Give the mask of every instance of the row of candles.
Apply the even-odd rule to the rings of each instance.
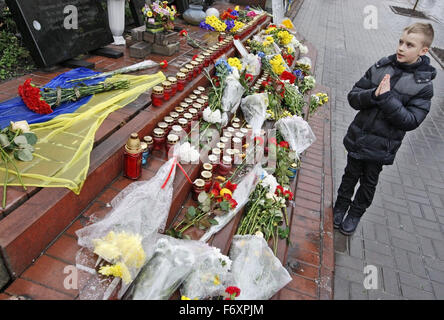
[[[155,86],[152,91],[152,105],[156,107],[161,107],[163,103],[171,99],[176,93],[184,90],[187,83],[188,83],[202,73],[203,68],[208,66],[213,63],[234,46],[234,38],[231,34],[227,36],[223,31],[219,36],[219,42],[206,50],[205,50],[194,59],[181,68],[175,77],[168,77],[166,81],[162,82],[162,86]],[[252,31],[258,22],[265,20],[267,14],[263,14],[255,17],[242,28],[241,28],[236,36],[242,39]]]

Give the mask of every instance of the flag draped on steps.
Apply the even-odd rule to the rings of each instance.
[[[85,97],[75,102],[64,103],[54,109],[53,113],[44,115],[33,112],[27,107],[20,96],[1,103],[0,104],[0,128],[6,128],[10,123],[10,121],[17,122],[15,121],[25,120],[30,124],[49,121],[59,115],[74,112],[80,107],[89,101],[92,96]],[[68,80],[81,78],[95,75],[100,73],[98,73],[86,68],[77,68],[59,75],[46,84],[43,88],[55,88],[59,87],[64,88],[71,88],[79,83],[67,83]],[[87,80],[83,82],[86,85],[93,85],[105,80],[105,76],[91,80]]]
[[[134,101],[142,93],[165,80],[165,76],[161,71],[155,74],[138,76],[124,75],[113,76],[111,80],[130,80],[130,89],[108,91],[84,98],[76,102],[63,105],[55,109],[54,113],[63,108],[67,112],[62,112],[55,116],[47,115],[40,115],[32,120],[31,131],[37,135],[38,141],[35,146],[34,159],[30,162],[15,161],[21,174],[24,185],[42,187],[66,187],[78,195],[87,176],[90,162],[90,153],[93,147],[95,134],[97,130],[108,115]],[[9,169],[9,175],[8,186],[20,186],[15,170]],[[0,181],[5,181],[5,168],[0,167]],[[64,81],[73,79],[65,76],[68,72],[55,78],[63,77]],[[77,74],[75,78],[88,76],[83,72],[81,75]],[[25,120],[22,118],[8,118],[12,120]]]

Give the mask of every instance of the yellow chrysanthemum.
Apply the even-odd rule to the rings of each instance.
[[[214,278],[214,282],[213,280],[214,285],[216,285],[216,286],[221,284],[220,280],[217,274]]]
[[[233,28],[231,30],[232,33],[235,33],[240,29],[245,26],[245,24],[239,21],[235,20],[234,23],[235,24]]]
[[[292,41],[293,37],[288,31],[279,31],[277,34],[278,37],[281,44],[283,45],[287,45]]]
[[[277,75],[281,75],[285,70],[284,61],[281,55],[279,54],[280,55],[276,55],[269,61],[272,67],[273,73],[274,71]]]
[[[292,23],[290,19],[286,19],[282,21],[282,25],[283,25],[288,29],[294,29],[294,25]]]
[[[266,39],[266,41],[268,41],[272,43],[274,42],[274,38],[270,36],[267,36]]]
[[[237,5],[238,6],[235,6],[234,10],[239,11],[240,9],[241,8]]]
[[[235,67],[240,71],[242,70],[242,64],[238,58],[228,58],[228,60],[227,61],[230,66]]]
[[[131,283],[132,279],[131,275],[127,267],[124,263],[117,263],[117,264],[109,266],[104,266],[99,269],[99,273],[108,276],[121,277],[125,284]]]
[[[267,34],[269,34],[273,32],[276,28],[277,27],[270,27],[264,32]]]

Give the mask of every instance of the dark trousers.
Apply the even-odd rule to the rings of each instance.
[[[338,190],[338,195],[336,200],[335,207],[347,209],[350,206],[349,214],[357,216],[362,216],[365,212],[372,202],[378,181],[379,175],[382,170],[382,164],[380,163],[366,161],[353,158],[348,154],[347,163],[341,184]],[[354,197],[353,203],[351,199],[354,193],[355,186],[359,180],[360,185]]]

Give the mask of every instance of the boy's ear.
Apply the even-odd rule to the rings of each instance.
[[[429,52],[429,47],[423,47],[420,51],[419,55],[422,56],[426,54],[427,54],[428,50]]]

